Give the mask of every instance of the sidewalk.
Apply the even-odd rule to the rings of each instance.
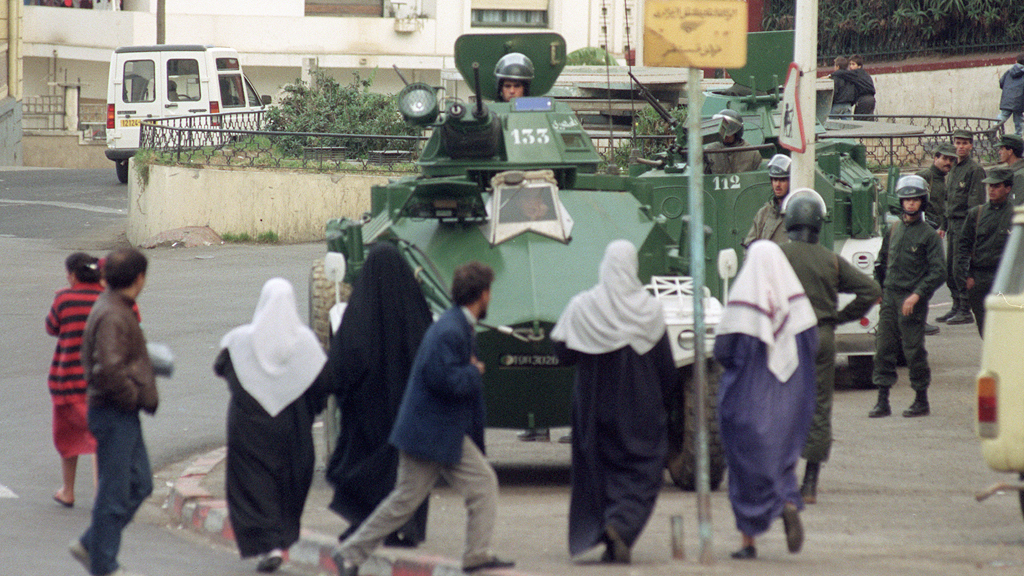
[[[463,574],[458,554],[462,546],[464,515],[457,495],[445,487],[438,487],[431,499],[431,513],[433,517],[428,533],[428,541],[416,549],[381,548],[359,569],[362,576],[455,576]],[[220,447],[192,458],[171,487],[165,507],[174,525],[186,528],[219,544],[234,547],[234,535],[228,518],[224,488],[226,447]],[[314,428],[314,440],[317,452],[316,469],[313,482],[303,515],[301,539],[289,549],[283,571],[314,575],[336,575],[338,570],[330,556],[338,536],[348,526],[345,520],[327,508],[334,491],[323,477],[326,457],[321,425],[318,421]],[[504,453],[506,463],[524,445],[515,439],[515,431],[487,431],[490,452]],[[564,469],[563,482],[568,483],[569,445],[548,442],[547,465]],[[520,550],[497,550],[498,555],[514,558]],[[430,554],[432,550],[443,549],[447,545],[449,557]],[[526,573],[515,570],[502,570],[494,573],[506,576]],[[436,525],[440,515],[446,516],[441,530]],[[552,430],[552,438],[560,437],[559,430]]]

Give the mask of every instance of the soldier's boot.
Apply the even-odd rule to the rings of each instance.
[[[889,387],[878,387],[878,398],[876,404],[869,412],[868,416],[871,418],[876,418],[891,416],[891,408],[889,402]]]
[[[946,313],[939,316],[935,318],[935,321],[942,323],[946,322],[952,317],[956,314],[958,308],[957,304],[959,304],[955,298],[950,308]]]
[[[946,321],[947,324],[952,325],[972,324],[974,321],[967,298],[962,298],[958,300],[958,305],[955,314]]]
[[[816,503],[816,496],[818,479],[820,468],[820,462],[807,461],[803,480],[800,491],[805,504],[812,504]]]
[[[927,390],[918,390],[916,394],[915,400],[909,408],[902,413],[904,417],[915,417],[926,416],[930,414],[930,409],[927,397]]]
[[[929,336],[936,335],[940,333],[940,327],[925,322],[924,327],[924,334]]]

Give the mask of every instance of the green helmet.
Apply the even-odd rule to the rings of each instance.
[[[722,138],[727,136],[736,135],[737,138],[742,138],[744,130],[742,117],[736,111],[729,109],[723,109],[712,117],[716,120],[721,120],[721,124],[719,129],[719,133]]]
[[[782,207],[785,229],[789,231],[801,226],[805,226],[811,229],[816,233],[820,232],[823,225],[826,212],[825,202],[817,192],[809,188],[799,188],[787,195]]]

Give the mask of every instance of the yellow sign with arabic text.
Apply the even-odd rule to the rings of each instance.
[[[747,3],[742,0],[648,0],[645,9],[644,64],[648,66],[718,68],[741,68],[747,63],[747,30],[748,18]]]

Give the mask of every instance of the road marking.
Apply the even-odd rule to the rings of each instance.
[[[0,498],[19,498],[16,494],[4,485],[0,484]]]
[[[127,213],[126,209],[108,208],[75,203],[40,201],[0,199],[0,203],[6,204],[27,205],[38,205],[51,206],[61,208],[68,208],[94,212],[123,215]]]

